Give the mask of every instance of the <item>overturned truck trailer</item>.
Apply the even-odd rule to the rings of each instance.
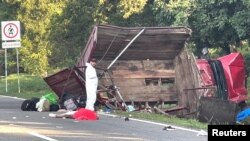
[[[120,27],[108,25],[96,25],[93,29],[85,48],[82,53],[74,68],[68,68],[49,76],[44,79],[51,88],[60,98],[63,93],[69,93],[77,95],[86,95],[85,89],[84,76],[85,63],[91,58],[95,58],[98,60],[97,67],[97,71],[99,76],[100,92],[110,92],[110,86],[116,86],[112,89],[117,93],[112,96],[107,96],[106,102],[112,102],[115,97],[117,101],[121,101],[126,104],[131,103],[144,103],[148,104],[165,103],[178,103],[177,110],[183,110],[182,114],[196,116],[198,103],[200,96],[202,96],[203,91],[193,91],[188,89],[200,87],[200,81],[199,70],[197,69],[193,55],[188,53],[186,46],[186,43],[191,34],[191,29],[184,27]]]

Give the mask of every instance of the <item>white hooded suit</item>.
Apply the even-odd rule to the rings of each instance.
[[[98,83],[98,79],[97,74],[95,69],[90,63],[86,63],[87,69],[86,67],[85,75],[86,83],[85,81],[86,89],[87,97],[86,106],[85,108],[89,110],[95,111],[94,110],[94,105],[96,101],[96,96]]]

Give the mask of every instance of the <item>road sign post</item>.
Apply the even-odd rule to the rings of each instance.
[[[8,71],[7,73],[7,49],[5,47],[5,78],[6,82],[5,80],[6,86],[6,94],[8,92],[8,88],[7,77],[8,73],[7,75]]]
[[[19,55],[18,48],[16,48],[16,56],[17,64],[17,68],[18,82],[18,93],[20,93],[20,86],[19,73],[19,60],[18,62],[19,58]]]
[[[20,21],[3,21],[1,22],[2,40],[2,48],[5,48],[5,70],[6,88],[6,93],[8,92],[8,88],[7,75],[8,75],[7,68],[7,49],[10,48],[16,48],[16,54],[17,67],[18,83],[18,93],[20,93],[20,89],[19,72],[19,65],[18,50],[17,48],[22,46],[21,45],[20,39],[21,41],[20,25]]]

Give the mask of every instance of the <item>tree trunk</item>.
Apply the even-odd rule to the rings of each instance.
[[[223,49],[224,50],[226,54],[230,54],[231,53],[229,44],[227,43],[225,43]]]

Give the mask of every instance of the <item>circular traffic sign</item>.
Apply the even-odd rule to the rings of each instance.
[[[18,34],[18,32],[19,30],[17,25],[13,23],[9,23],[5,25],[4,28],[4,35],[8,38],[15,38]]]

